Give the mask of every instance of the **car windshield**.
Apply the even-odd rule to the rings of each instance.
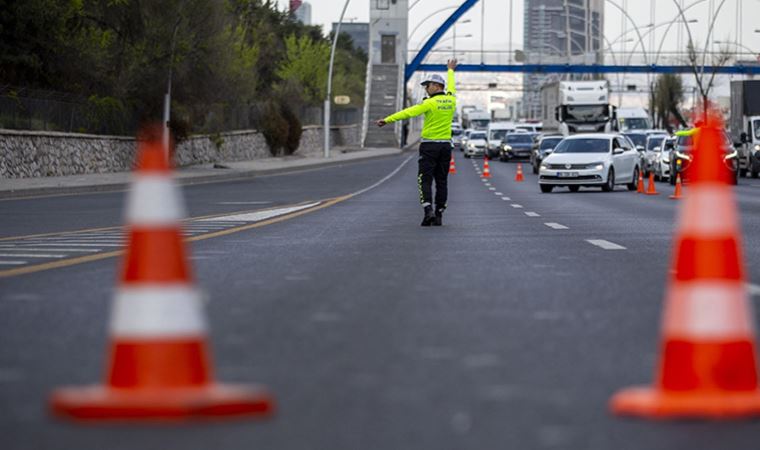
[[[693,144],[693,140],[691,135],[686,135],[682,136],[678,136],[677,140],[676,141],[676,146],[683,147],[691,147]]]
[[[485,140],[486,138],[486,134],[484,133],[471,133],[469,137],[472,140],[481,139]]]
[[[560,153],[605,153],[609,152],[609,139],[589,138],[580,138],[578,139],[566,139],[558,144],[554,151],[555,154]]]
[[[760,120],[754,120],[753,123],[753,127],[755,139],[760,139]]]
[[[556,137],[558,138],[546,138],[541,141],[540,145],[540,149],[543,150],[554,148],[562,139],[561,137]]]
[[[462,130],[457,128],[452,128],[452,135],[455,136],[460,136],[462,134]]]
[[[486,128],[491,120],[485,119],[474,119],[476,120],[471,120],[471,123],[473,127],[480,128]]]
[[[533,139],[532,135],[528,134],[515,134],[514,133],[506,135],[506,142],[511,143],[532,143]]]
[[[644,118],[620,118],[620,124],[622,129],[631,130],[645,130],[649,128],[648,119]]]
[[[664,139],[664,136],[653,136],[648,139],[647,144],[647,150],[654,151],[658,151],[660,145]]]
[[[626,133],[625,136],[629,138],[633,142],[635,146],[645,146],[647,137],[645,134],[633,133]]]
[[[534,127],[532,126],[518,126],[516,127],[517,129],[526,130],[532,132],[534,131]]]
[[[490,139],[493,140],[503,140],[509,130],[503,129],[505,130],[492,130],[490,135]]]

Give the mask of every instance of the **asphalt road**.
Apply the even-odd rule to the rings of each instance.
[[[414,157],[395,174],[366,192],[342,199],[382,180],[412,155],[243,181],[185,187],[190,217],[300,205],[340,197],[335,204],[268,225],[246,228],[237,222],[219,237],[193,220],[192,262],[199,284],[206,293],[216,374],[221,381],[264,383],[276,396],[278,412],[271,420],[164,426],[77,426],[51,418],[46,411],[46,394],[57,385],[97,382],[105,365],[106,323],[119,261],[117,256],[77,265],[76,252],[61,251],[70,265],[0,279],[0,433],[3,449],[250,449],[621,449],[757,449],[760,441],[758,422],[657,422],[615,417],[608,412],[608,399],[618,388],[652,381],[658,348],[658,325],[669,266],[676,201],[667,199],[673,188],[658,182],[659,196],[646,196],[619,189],[611,194],[589,189],[541,194],[526,163],[526,183],[514,183],[515,163],[491,162],[493,178],[485,184],[476,173],[476,164],[457,156],[458,174],[450,176],[450,204],[443,227],[420,228]],[[49,244],[104,252],[120,248],[120,230],[91,231],[72,239],[71,231],[120,225],[123,192],[1,201],[0,253]],[[742,215],[748,282],[760,282],[760,180],[742,179],[735,191]],[[22,235],[58,232],[47,241],[18,239]]]

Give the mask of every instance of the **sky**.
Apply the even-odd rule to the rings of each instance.
[[[737,41],[738,27],[737,14],[739,7],[743,8],[741,17],[742,37],[741,43],[756,52],[760,52],[760,33],[753,32],[760,27],[760,0],[680,0],[686,5],[697,2],[686,14],[688,19],[697,19],[698,23],[689,25],[696,41],[703,47],[707,33],[711,8],[715,10],[723,3],[715,22],[714,39]],[[475,6],[461,18],[460,22],[470,19],[470,23],[459,25],[458,30],[459,35],[471,34],[472,38],[458,39],[458,47],[480,50],[482,29],[485,49],[502,49],[509,45],[509,0],[482,0],[482,4]],[[454,9],[436,12],[441,9],[461,4],[461,0],[409,0],[410,5],[415,4],[410,11],[409,31],[419,27],[412,37],[412,46],[417,48],[421,45],[420,40],[435,29]],[[676,17],[677,10],[672,0],[613,0],[617,5],[624,6],[643,34],[647,31],[646,25],[653,22],[650,16],[650,3],[656,3],[654,24],[668,22]],[[331,23],[338,20],[345,0],[308,0],[312,6],[312,22],[323,26],[324,31],[329,31]],[[611,42],[623,31],[622,13],[608,0],[605,4],[605,34]],[[370,0],[349,0],[345,21],[368,22]],[[524,0],[511,0],[514,9],[512,27],[513,48],[522,48],[522,20]],[[663,51],[674,51],[676,46],[676,31],[674,26],[663,46]],[[666,27],[662,26],[653,32],[656,47],[661,40]],[[619,51],[624,44],[629,50],[634,42],[620,43],[613,48]],[[281,7],[286,9],[288,0],[277,0]],[[649,46],[649,37],[644,37],[644,44]],[[485,24],[481,19],[483,9],[486,17]]]
[[[643,55],[631,22],[612,3],[623,7],[641,32],[648,54],[654,54],[661,43],[663,55],[685,48],[687,40],[685,29],[680,47],[676,24],[665,36],[666,24],[677,18],[678,11],[673,0],[606,0],[604,34],[609,42],[618,41],[611,47],[618,60],[626,60],[637,45],[632,63],[643,63]],[[722,44],[731,49],[741,48],[744,53],[743,59],[753,59],[760,51],[760,34],[754,31],[760,28],[760,0],[676,0],[687,6],[696,3],[686,11],[687,20],[698,20],[688,25],[698,48],[703,48],[707,42],[719,40],[740,43],[743,47],[732,44]],[[508,50],[511,33],[512,49],[522,49],[524,0],[482,0],[458,21],[456,51],[472,50],[464,59],[474,63],[481,48],[481,35],[485,52]],[[409,18],[410,49],[420,48],[425,38],[452,13],[462,0],[409,0],[411,7]],[[324,32],[331,30],[331,24],[339,19],[345,0],[306,0],[312,4],[312,23],[323,27]],[[344,21],[368,22],[369,18],[369,0],[350,0]],[[459,78],[464,82],[494,81],[519,84],[521,76],[468,73]],[[624,80],[621,76],[610,75],[610,84],[646,83],[643,76],[627,76]],[[718,77],[716,95],[727,95],[730,77]],[[450,30],[439,42],[439,47],[452,46],[452,31]],[[708,30],[712,17],[716,17],[712,37],[707,41]],[[288,8],[288,0],[277,0],[281,8]],[[509,16],[510,2],[513,8],[511,27]],[[651,24],[661,25],[648,34]],[[713,43],[711,47],[717,51],[721,45]],[[687,88],[691,82],[689,77],[684,77]],[[628,34],[619,38],[627,28]],[[520,94],[506,92],[511,96]],[[619,106],[638,106],[628,104]],[[739,39],[739,28],[742,32]]]

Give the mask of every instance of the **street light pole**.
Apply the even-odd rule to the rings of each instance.
[[[331,85],[332,79],[334,58],[337,42],[340,32],[340,28],[348,5],[351,0],[346,0],[337,25],[333,38],[328,71],[327,89],[327,93],[324,105],[324,157],[329,159],[330,153],[330,140],[331,90]]]
[[[170,131],[169,126],[171,110],[171,99],[173,59],[174,57],[176,36],[181,17],[178,15],[174,28],[172,36],[168,78],[167,85],[167,89],[164,100],[163,123],[163,130],[162,141],[166,159],[169,160]]]

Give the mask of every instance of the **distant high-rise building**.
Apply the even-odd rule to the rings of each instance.
[[[352,39],[355,47],[363,49],[366,54],[369,50],[369,23],[363,23],[355,22],[345,23],[345,22],[341,24],[340,33],[348,34]],[[332,32],[336,32],[337,22],[332,22]]]
[[[527,64],[603,63],[604,0],[525,0],[524,17],[524,50]],[[548,76],[540,74],[526,74],[523,79],[523,106],[525,116],[529,118],[540,118],[540,88]]]
[[[295,18],[301,22],[306,25],[311,25],[311,6],[309,2],[304,2],[301,0],[290,0],[290,13],[294,15]]]

